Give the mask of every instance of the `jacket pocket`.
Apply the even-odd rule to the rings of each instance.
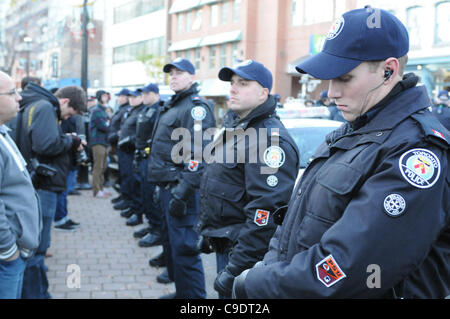
[[[301,222],[299,228],[297,232],[297,244],[305,248],[308,248],[315,244],[319,242],[324,233],[334,224],[334,221],[315,215],[311,213],[307,212],[305,216]]]
[[[336,163],[328,165],[318,174],[317,178],[317,182],[321,185],[327,189],[332,191],[340,195],[345,195],[350,193],[355,187],[359,181],[362,173],[344,163]]]

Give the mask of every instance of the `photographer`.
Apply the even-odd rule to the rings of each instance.
[[[50,234],[51,224],[55,214],[58,194],[66,189],[66,177],[68,172],[71,150],[82,150],[81,139],[74,135],[65,135],[58,124],[61,119],[66,119],[76,114],[82,113],[86,107],[86,95],[82,87],[72,86],[59,89],[54,95],[43,88],[33,83],[29,83],[23,91],[19,114],[17,118],[16,131],[11,135],[16,138],[16,142],[27,163],[28,169],[33,177],[33,183],[38,193],[42,210],[43,224],[39,246],[34,257],[28,260],[23,283],[23,298],[50,298],[44,263],[44,256],[50,244]]]

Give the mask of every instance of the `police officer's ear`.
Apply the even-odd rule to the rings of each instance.
[[[401,80],[401,78],[397,79],[399,75],[399,62],[397,58],[395,58],[391,57],[384,61],[383,72],[383,76],[385,83],[397,82],[399,80]],[[393,80],[397,80],[397,81],[393,81]]]

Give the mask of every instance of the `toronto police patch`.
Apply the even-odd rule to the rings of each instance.
[[[272,146],[267,149],[266,150],[264,154],[264,163],[271,168],[275,168],[273,169],[279,168],[284,164],[285,160],[285,153],[283,149],[278,146]]]
[[[277,186],[279,182],[278,178],[274,175],[270,175],[267,179],[266,181],[267,181],[268,186],[272,187],[276,187]]]
[[[201,121],[204,119],[205,119],[207,113],[204,107],[200,106],[199,106],[192,108],[191,114],[192,118],[197,121]]]
[[[324,259],[316,264],[316,276],[326,287],[330,287],[346,277],[346,274],[342,271],[332,255],[330,255]]]
[[[441,168],[439,159],[434,153],[426,149],[413,149],[403,154],[399,161],[399,167],[403,176],[407,181],[407,182],[416,187],[424,189],[432,187],[436,183],[439,178]]]
[[[401,215],[405,212],[406,204],[406,202],[402,196],[398,194],[389,194],[385,199],[383,204],[385,211],[389,216],[393,217],[397,217]]]

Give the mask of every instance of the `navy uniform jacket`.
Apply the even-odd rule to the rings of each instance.
[[[202,156],[203,148],[209,141],[203,138],[203,132],[208,129],[215,126],[215,121],[213,113],[209,105],[202,99],[198,95],[198,86],[195,82],[188,90],[175,94],[165,104],[160,114],[153,138],[149,158],[147,178],[149,182],[164,185],[171,183],[182,183],[191,190],[199,188],[200,182],[200,175],[204,167]]]
[[[364,126],[351,130],[346,126],[328,136],[328,144],[322,144],[296,187],[283,223],[277,230],[262,263],[248,272],[244,284],[248,298],[369,298],[392,297],[417,298],[442,298],[450,294],[450,258],[449,249],[450,235],[449,210],[450,206],[449,133],[427,109],[431,104],[424,87],[414,87],[417,82],[408,83],[407,77],[393,89],[401,92],[389,98]]]
[[[128,153],[134,152],[135,148],[136,130],[138,119],[139,114],[141,113],[145,106],[143,103],[134,107],[132,107],[128,113],[128,115],[121,125],[121,129],[119,135],[118,148]]]
[[[200,192],[200,204],[202,235],[215,238],[228,238],[234,245],[229,262],[235,266],[236,275],[252,266],[263,257],[268,248],[269,241],[276,229],[276,225],[273,220],[273,214],[279,207],[287,205],[292,192],[299,167],[299,154],[295,143],[281,122],[275,115],[276,101],[271,95],[266,102],[259,106],[243,119],[236,118],[216,140],[217,146],[215,150],[217,154],[223,153],[223,158],[218,158],[206,167],[202,180]],[[233,137],[240,132],[245,132],[248,139],[237,139]],[[226,161],[227,150],[232,152],[232,161]],[[254,131],[259,138],[260,142],[251,138]],[[245,151],[245,157],[241,158],[237,156],[240,151]],[[263,171],[263,168],[269,169],[267,173]],[[230,143],[229,150],[226,143]]]
[[[442,103],[433,106],[432,109],[433,114],[437,117],[440,122],[448,129],[446,130],[450,130],[450,106]]]
[[[159,101],[152,105],[146,105],[139,114],[138,117],[136,127],[136,139],[135,143],[136,149],[141,150],[145,149],[149,145],[152,135],[155,123],[156,123],[159,116],[160,107],[163,102],[159,100]]]

